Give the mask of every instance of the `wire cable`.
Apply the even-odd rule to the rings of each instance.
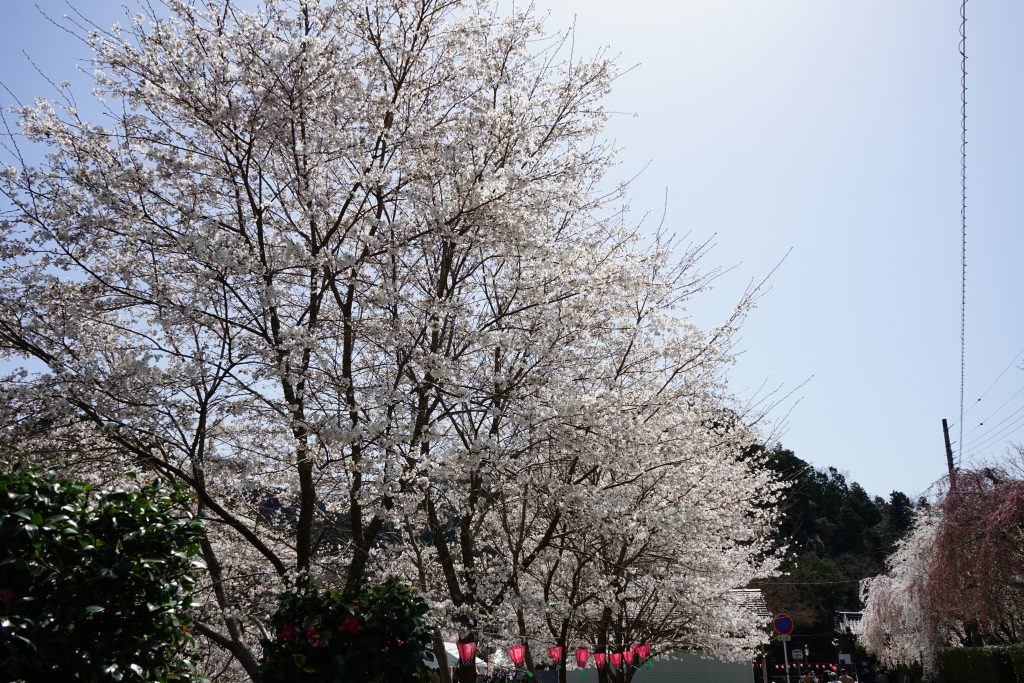
[[[991,413],[981,420],[978,424],[974,425],[964,434],[965,438],[968,437],[986,424],[1014,399],[1022,393],[1024,393],[1024,387],[1021,387],[1012,395]]]
[[[1020,415],[1024,412],[1024,404],[1017,409],[998,423],[992,426],[976,437],[965,444],[971,452],[978,451],[978,445],[987,442],[997,433],[1002,431],[1002,426],[1008,422],[1015,419],[1024,419],[1024,415]]]
[[[972,458],[993,447],[1003,441],[1008,441],[1010,437],[1024,427],[1024,415],[1019,415],[1011,422],[994,433],[983,439],[971,443],[971,449],[968,453],[968,457]]]
[[[959,436],[956,446],[956,461],[958,465],[964,455],[964,379],[967,372],[967,0],[961,0],[961,419],[959,419]]]
[[[971,405],[967,407],[965,414],[969,415],[972,409],[978,405],[982,400],[1008,371],[1013,367],[1018,359],[1024,351],[1024,347],[1021,347],[1004,368],[988,387]]]

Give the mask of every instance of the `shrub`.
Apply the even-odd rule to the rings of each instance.
[[[335,589],[320,594],[314,590],[301,594],[285,593],[279,598],[279,606],[272,619],[275,640],[263,640],[262,682],[290,682],[335,680],[368,683],[410,682],[426,680],[427,671],[423,660],[429,657],[430,635],[423,618],[427,611],[426,603],[409,588],[396,579],[389,580],[351,595],[343,595]]]
[[[1014,672],[1014,665],[1009,646],[991,646],[989,647],[964,647],[948,648],[940,652],[937,661],[937,669],[941,680],[947,683],[1016,683],[1017,679]]]
[[[191,665],[179,655],[190,641],[188,616],[201,524],[179,512],[187,500],[181,492],[169,491],[156,482],[134,491],[95,491],[86,485],[18,466],[0,473],[0,681],[22,680],[37,681],[191,681]]]
[[[1008,648],[1010,656],[1016,676],[1016,683],[1024,683],[1024,644],[1012,645]]]

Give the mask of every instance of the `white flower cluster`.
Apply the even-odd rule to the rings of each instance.
[[[860,627],[860,640],[864,647],[887,665],[893,667],[921,664],[927,675],[932,673],[938,649],[948,642],[953,633],[952,627],[939,617],[941,612],[932,602],[936,597],[929,594],[927,583],[928,575],[933,563],[935,541],[939,522],[935,512],[929,508],[922,508],[917,514],[913,530],[899,545],[887,562],[889,573],[863,580],[860,591],[864,609]]]
[[[252,676],[274,592],[296,580],[348,585],[384,574],[401,574],[427,596],[434,624],[495,646],[526,639],[534,648],[565,640],[612,648],[639,641],[736,655],[762,637],[756,615],[728,599],[728,591],[775,571],[770,539],[779,485],[751,452],[759,417],[732,399],[723,383],[735,331],[755,298],[745,297],[722,326],[703,332],[688,319],[683,303],[708,285],[696,262],[705,249],[640,235],[620,203],[627,188],[599,192],[615,151],[599,137],[605,117],[601,102],[616,72],[609,60],[570,58],[528,10],[502,14],[488,2],[401,0],[270,1],[251,14],[210,2],[166,1],[170,17],[139,15],[129,25],[90,34],[96,93],[108,109],[106,127],[90,125],[75,110],[40,100],[20,111],[22,132],[49,152],[42,167],[5,164],[0,186],[13,208],[0,234],[0,330],[7,363],[24,371],[10,377],[1,415],[11,437],[31,452],[69,454],[81,469],[138,466],[187,484],[209,529],[199,630],[214,665]]]

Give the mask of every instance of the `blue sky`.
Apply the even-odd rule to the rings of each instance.
[[[946,0],[860,1],[732,0],[547,2],[553,26],[576,22],[577,49],[608,45],[624,65],[640,64],[617,84],[609,108],[636,114],[614,118],[609,132],[623,147],[624,174],[652,163],[633,189],[636,207],[659,207],[666,188],[670,198],[668,223],[699,238],[716,234],[715,264],[739,264],[694,311],[706,323],[722,313],[750,279],[759,277],[792,247],[793,252],[772,280],[773,288],[746,324],[733,380],[738,391],[769,378],[793,387],[812,375],[789,419],[783,443],[818,466],[835,465],[876,494],[897,488],[914,495],[945,471],[940,419],[959,420],[960,314],[959,3]],[[1019,40],[1024,4],[1005,1],[968,4],[969,83],[967,384],[967,432],[1024,385],[1024,371],[1013,366],[979,402],[975,402],[1024,345],[1021,311],[1024,201],[1020,188],[1024,163],[1024,44]],[[1000,454],[1013,436],[1024,442],[1024,391],[982,426],[965,436],[965,453]]]
[[[623,66],[639,65],[619,80],[608,104],[616,112],[607,131],[622,148],[620,178],[647,168],[632,187],[634,211],[659,210],[668,191],[667,225],[700,241],[714,235],[717,244],[706,265],[737,266],[692,307],[702,325],[722,319],[750,279],[760,279],[792,248],[760,306],[745,325],[732,384],[741,393],[767,382],[792,389],[808,378],[782,437],[785,445],[818,466],[836,466],[876,495],[899,489],[917,495],[945,471],[940,418],[958,421],[960,369],[959,3],[948,0],[685,0],[537,0],[552,29],[575,24],[577,52],[608,46]],[[1024,343],[1021,296],[1024,291],[1024,192],[1024,42],[1019,40],[1024,4],[1005,0],[968,5],[969,90],[967,380],[966,454],[997,456],[1014,439],[1024,438],[1024,354],[1000,377]],[[87,51],[39,15],[30,1],[5,2],[0,27],[0,79],[21,99],[52,92],[21,54],[24,50],[55,82],[71,78]],[[76,2],[101,26],[125,17],[120,2]],[[67,9],[61,0],[39,0],[40,7],[58,19]]]

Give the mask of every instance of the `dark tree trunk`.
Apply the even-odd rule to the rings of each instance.
[[[475,665],[465,666],[460,664],[457,670],[456,675],[455,683],[475,683],[477,676]]]
[[[432,643],[432,649],[438,665],[438,670],[440,679],[440,683],[452,683],[451,672],[450,668],[448,664],[447,654],[444,647],[443,639],[439,630],[435,630],[433,634]]]

